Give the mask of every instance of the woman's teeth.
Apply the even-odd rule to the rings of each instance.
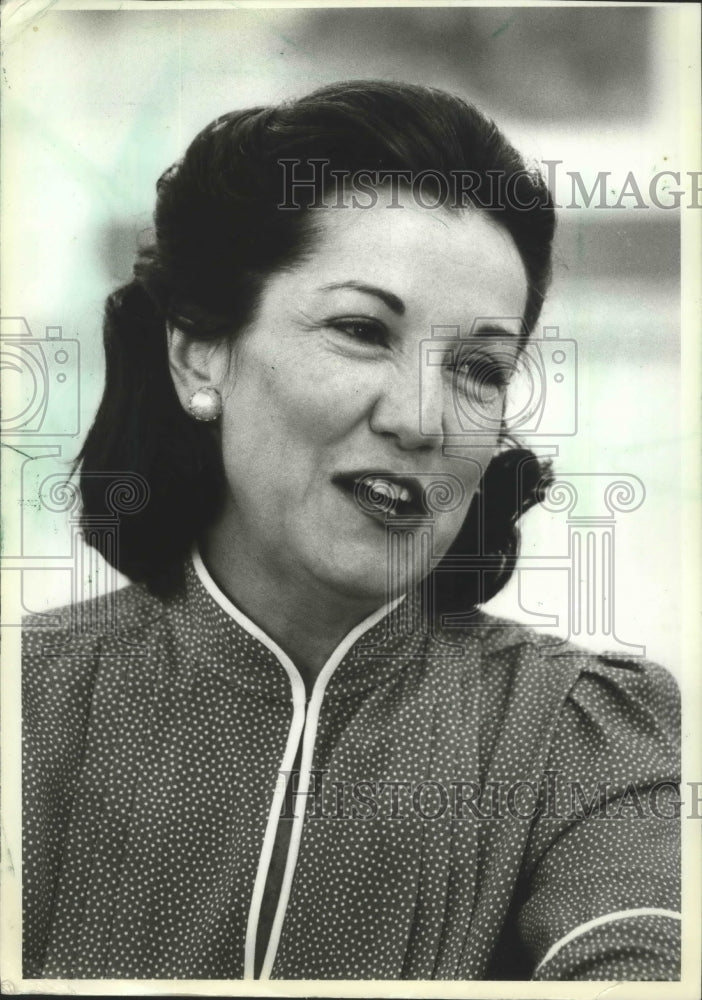
[[[403,486],[399,487],[395,484],[387,480],[380,478],[376,478],[368,481],[367,485],[369,490],[380,498],[388,501],[397,502],[409,502],[411,498],[408,489]]]

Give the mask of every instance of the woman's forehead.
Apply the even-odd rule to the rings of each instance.
[[[309,252],[289,273],[296,286],[317,297],[340,286],[368,284],[383,287],[410,307],[418,298],[424,301],[449,296],[452,300],[479,299],[488,306],[502,309],[511,315],[522,314],[527,292],[526,272],[515,243],[507,231],[486,212],[474,209],[454,211],[428,209],[416,204],[407,196],[400,206],[390,204],[381,192],[377,202],[367,207],[330,207],[312,210],[312,239]]]

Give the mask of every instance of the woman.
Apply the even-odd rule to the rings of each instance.
[[[119,594],[117,622],[98,636],[51,630],[29,629],[25,647],[25,974],[30,977],[506,979],[677,979],[676,685],[655,665],[597,656],[546,640],[477,609],[508,580],[516,554],[518,517],[544,494],[549,473],[509,438],[504,420],[508,383],[539,315],[549,276],[554,215],[549,193],[493,124],[457,97],[413,86],[364,82],[332,86],[291,104],[228,114],[209,125],[159,182],[154,244],[140,253],[133,280],[106,303],[106,392],[79,459],[85,523],[105,514],[108,490],[126,473],[141,477],[149,497],[121,522],[119,548],[106,556],[135,583]]]

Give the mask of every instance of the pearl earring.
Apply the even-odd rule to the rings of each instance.
[[[190,398],[188,406],[189,411],[193,418],[199,421],[206,422],[210,422],[215,420],[221,415],[222,409],[222,402],[220,393],[215,387],[209,386],[205,386],[194,392]]]

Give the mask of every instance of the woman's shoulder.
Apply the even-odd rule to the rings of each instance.
[[[150,593],[143,584],[132,584],[118,590],[86,600],[69,604],[38,614],[32,614],[25,617],[22,624],[22,667],[25,683],[31,683],[33,679],[54,674],[67,681],[74,674],[83,675],[104,658],[129,658],[142,650],[151,630],[164,617],[165,603]]]
[[[572,642],[534,634],[532,630],[513,626],[521,636],[522,648],[532,651],[521,658],[531,664],[527,669],[529,684],[539,680],[545,685],[556,675],[565,681],[563,698],[555,717],[550,739],[552,765],[566,772],[581,774],[590,769],[594,781],[608,775],[625,785],[637,774],[637,782],[666,780],[678,773],[681,731],[679,686],[674,676],[666,667],[643,656],[623,651],[590,651]]]
[[[163,613],[164,601],[150,592],[144,584],[132,583],[125,586],[79,602],[73,602],[39,613],[31,613],[25,616],[22,623],[23,636],[39,638],[77,636],[122,634],[144,626]]]
[[[22,634],[22,716],[28,766],[30,760],[53,761],[52,767],[65,767],[65,774],[73,774],[97,696],[117,705],[124,694],[125,686],[147,684],[159,659],[155,652],[162,644],[162,629],[158,628],[166,610],[164,603],[150,594],[143,585],[133,584],[117,591],[89,600],[61,607],[41,615],[33,615],[24,619]]]
[[[624,732],[636,728],[661,735],[667,741],[679,742],[680,724],[680,692],[676,679],[666,667],[645,657],[624,651],[593,651],[556,635],[540,633],[528,626],[480,611],[467,631],[477,635],[480,644],[483,685],[487,690],[502,686],[511,700],[522,693],[526,704],[534,705],[551,703],[559,711],[562,728],[568,732],[583,731],[598,733]]]
[[[575,667],[579,675],[600,677],[606,681],[627,686],[651,685],[653,689],[663,689],[674,696],[678,695],[678,685],[671,672],[664,666],[632,651],[620,650],[610,650],[594,651],[566,638],[549,633],[538,632],[533,627],[508,619],[489,614],[481,610],[476,616],[472,627],[479,633],[486,663],[508,652],[530,654],[532,661],[541,666],[553,664],[555,669],[565,669],[570,663]]]

